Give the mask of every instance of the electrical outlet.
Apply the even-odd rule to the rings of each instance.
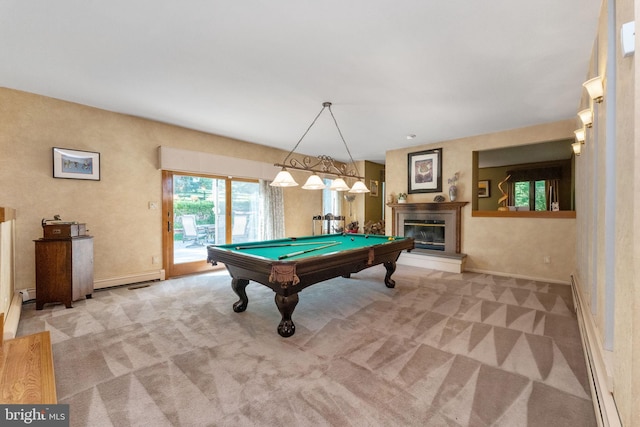
[[[159,261],[159,256],[152,256],[152,264],[159,264],[160,260]]]
[[[150,210],[157,210],[158,208],[158,202],[153,201],[149,201],[148,206]]]

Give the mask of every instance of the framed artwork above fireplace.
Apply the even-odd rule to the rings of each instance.
[[[432,149],[408,154],[408,193],[425,193],[442,192],[442,149]]]

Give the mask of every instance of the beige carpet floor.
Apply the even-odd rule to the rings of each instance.
[[[395,290],[384,287],[384,267],[378,266],[353,275],[350,279],[338,278],[305,288],[293,316],[297,331],[291,338],[282,338],[275,331],[280,318],[271,289],[252,282],[247,288],[249,307],[245,313],[233,313],[231,304],[237,300],[225,271],[152,283],[136,290],[125,287],[96,291],[92,300],[78,301],[71,310],[61,305],[46,305],[43,311],[35,311],[35,304],[24,304],[18,335],[47,330],[51,332],[59,403],[70,403],[71,425],[78,426],[515,426],[596,426],[578,328],[569,286],[483,274],[455,274],[398,265]]]

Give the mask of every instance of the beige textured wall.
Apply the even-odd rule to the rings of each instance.
[[[627,141],[625,153],[632,159],[633,166],[619,182],[629,179],[634,183],[632,196],[633,204],[629,230],[633,230],[632,240],[633,252],[618,263],[616,270],[625,270],[619,274],[625,278],[625,286],[629,288],[632,294],[629,299],[620,301],[616,298],[616,314],[618,307],[618,302],[625,305],[626,318],[621,315],[617,315],[616,328],[620,330],[619,323],[627,323],[631,324],[631,330],[621,330],[621,334],[616,334],[616,341],[626,341],[628,350],[626,357],[629,366],[628,370],[622,370],[617,374],[617,378],[624,377],[631,385],[628,395],[629,401],[623,408],[630,413],[624,415],[628,425],[640,425],[640,358],[636,356],[640,353],[640,290],[637,285],[637,279],[640,275],[640,216],[640,149],[640,120],[637,120],[637,115],[640,110],[640,85],[636,84],[640,79],[640,55],[637,51],[640,47],[640,33],[637,29],[640,22],[640,0],[624,0],[619,6],[620,17],[617,22],[628,22],[633,19],[636,24],[636,33],[635,38],[636,54],[630,58],[621,59],[627,63],[621,67],[624,76],[618,90],[625,91],[626,95],[633,98],[627,104],[627,111],[623,118],[622,128],[620,133]],[[616,205],[628,204],[628,197],[620,192]]]
[[[463,208],[462,229],[462,252],[467,254],[467,268],[473,270],[566,282],[570,281],[570,275],[575,267],[575,244],[576,234],[575,219],[523,218],[484,218],[471,216],[471,203]],[[559,122],[454,140],[433,144],[389,151],[386,156],[387,193],[396,195],[400,192],[407,192],[407,153],[442,147],[443,177],[443,194],[448,200],[448,188],[447,179],[459,171],[458,200],[471,202],[472,171],[472,151],[572,138],[575,127],[575,120]],[[431,202],[437,193],[409,194],[408,202]],[[391,222],[387,222],[387,234],[392,233]],[[387,208],[386,216],[391,218],[391,209]],[[550,257],[551,263],[544,263],[544,257]]]
[[[286,236],[290,237],[308,235],[312,234],[312,220],[313,216],[322,214],[322,191],[316,190],[303,190],[300,188],[306,181],[309,176],[308,173],[293,170],[289,170],[291,174],[299,185],[298,187],[286,188],[283,189],[285,202],[285,224]],[[280,155],[276,162],[281,162],[286,153]]]
[[[617,188],[624,191],[616,191],[615,198],[616,215],[615,280],[614,363],[614,396],[624,425],[640,425],[640,359],[638,355],[640,351],[640,292],[637,279],[640,272],[640,166],[640,153],[638,149],[640,141],[640,121],[636,120],[639,109],[640,93],[636,82],[640,81],[640,57],[638,53],[638,34],[636,30],[636,54],[630,57],[622,57],[621,50],[609,51],[603,41],[599,39],[598,61],[602,70],[604,64],[614,60],[616,69],[615,138],[616,147],[615,170]],[[640,2],[632,0],[615,1],[615,24],[616,46],[619,46],[620,30],[622,24],[635,19],[637,27],[640,10]],[[605,13],[600,20],[599,35],[605,33]],[[604,306],[604,299],[599,295],[599,307]],[[599,117],[610,122],[610,116]],[[592,172],[586,164],[587,173]]]
[[[155,122],[0,87],[0,183],[0,205],[17,208],[16,235],[16,289],[35,287],[34,239],[42,237],[41,220],[59,213],[64,220],[74,220],[86,223],[91,235],[95,236],[95,276],[97,280],[158,270],[159,266],[151,263],[152,256],[161,256],[161,210],[148,210],[148,201],[161,201],[161,173],[157,168],[157,147],[163,145],[273,163],[281,161],[286,153],[270,148]],[[101,152],[101,182],[52,178],[51,147],[58,147]],[[287,236],[309,234],[312,214],[320,211],[321,197],[318,193],[296,189],[285,189],[285,223]]]
[[[640,138],[640,123],[636,118],[640,103],[640,88],[634,83],[640,80],[639,55],[623,58],[618,47],[621,24],[639,19],[640,0],[620,0],[615,3],[615,15],[611,30],[616,37],[614,49],[609,49],[610,42],[608,28],[608,1],[603,2],[591,63],[584,77],[603,76],[605,84],[605,95],[603,103],[594,105],[594,127],[588,131],[583,153],[576,162],[576,188],[579,230],[586,231],[577,235],[577,265],[575,274],[587,302],[592,306],[584,312],[591,315],[596,326],[600,345],[610,364],[613,395],[623,426],[640,425],[640,360],[637,356],[640,351],[640,293],[637,282],[640,272],[640,216]],[[606,181],[616,179],[613,197],[615,230],[614,259],[614,289],[613,350],[605,348],[605,331],[609,326],[605,315],[607,302],[606,246],[607,220],[604,200],[608,200]],[[608,167],[606,145],[616,143],[611,168]],[[578,109],[586,108],[590,103],[583,95]],[[615,75],[608,73],[608,65],[615,64]],[[636,47],[640,37],[636,33]]]

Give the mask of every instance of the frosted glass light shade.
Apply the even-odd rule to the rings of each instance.
[[[370,191],[362,181],[356,181],[349,192],[350,193],[366,193],[370,192]]]
[[[577,113],[585,127],[590,127],[592,126],[593,118],[593,114],[592,110],[590,108],[582,110],[581,111]]]
[[[342,178],[338,178],[334,180],[333,181],[330,187],[330,190],[337,191],[346,191],[350,190],[350,188]]]
[[[314,174],[312,174],[307,180],[305,184],[301,187],[304,189],[309,190],[320,190],[326,188],[326,186],[322,180],[318,175]]]
[[[591,79],[583,83],[583,85],[586,89],[590,96],[593,101],[598,102],[602,102],[604,92],[602,79],[598,76]]]
[[[275,178],[270,184],[271,186],[278,187],[291,187],[298,186],[298,184],[287,170],[283,169],[277,174]]]
[[[579,129],[574,131],[576,141],[582,143],[584,143],[585,139],[585,130],[583,129]]]
[[[581,153],[581,148],[582,144],[579,142],[575,142],[571,144],[572,146],[573,151],[576,156],[579,156]]]

